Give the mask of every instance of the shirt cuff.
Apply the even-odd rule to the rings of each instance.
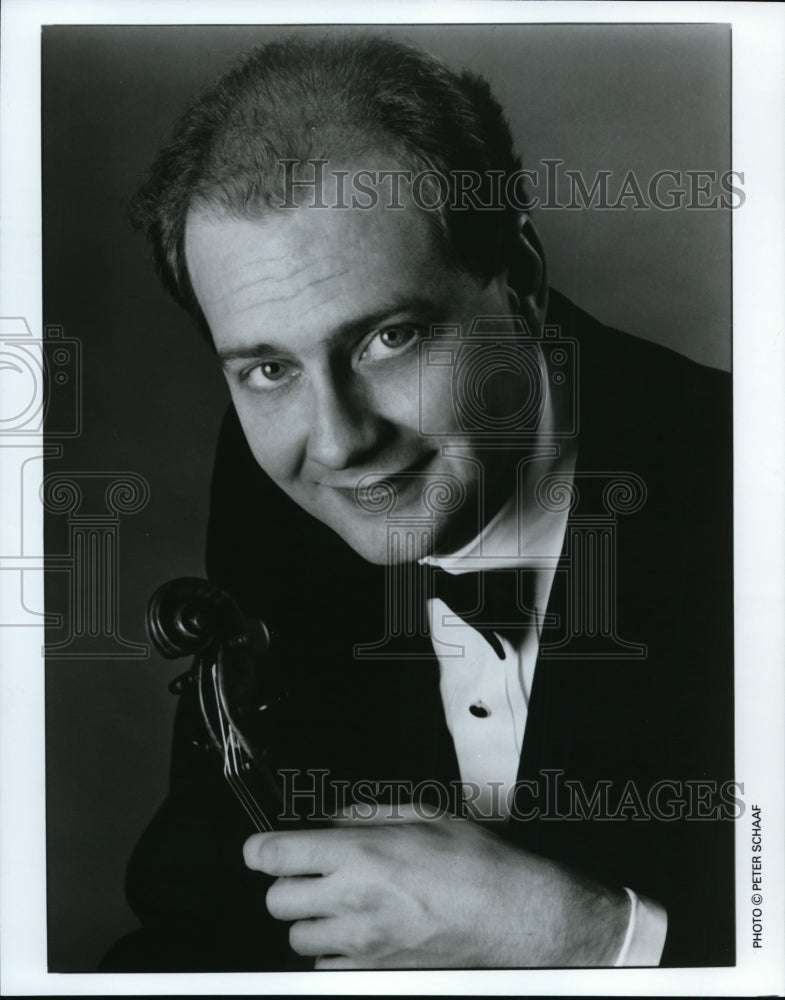
[[[626,935],[620,952],[614,964],[615,967],[649,967],[658,966],[662,955],[667,931],[667,912],[659,903],[643,896],[639,896],[629,888],[625,887],[630,899],[631,906]]]

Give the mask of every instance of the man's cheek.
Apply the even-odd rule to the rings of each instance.
[[[459,433],[461,426],[455,397],[454,372],[453,364],[436,364],[435,358],[431,364],[424,364],[421,370],[420,382],[412,394],[417,401],[417,410],[415,418],[419,432],[426,437],[438,437],[442,435]]]
[[[297,421],[291,414],[284,413],[268,417],[261,416],[248,406],[237,407],[239,419],[252,454],[257,463],[271,479],[282,485],[295,479],[302,466],[307,440],[304,434],[299,432]]]
[[[416,357],[392,371],[383,371],[367,384],[367,394],[365,398],[365,408],[368,415],[375,415],[381,425],[393,426],[408,437],[410,432],[420,433],[422,426],[421,415],[423,404],[432,389],[423,382],[423,373]]]

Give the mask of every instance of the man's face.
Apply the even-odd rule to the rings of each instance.
[[[476,316],[515,314],[518,302],[501,275],[485,287],[443,259],[424,213],[418,209],[324,210],[304,208],[271,211],[256,220],[240,220],[207,212],[191,212],[186,227],[186,256],[193,287],[208,322],[245,435],[257,463],[296,503],[335,531],[361,555],[375,564],[422,556],[428,548],[438,552],[466,542],[479,530],[482,492],[486,513],[514,488],[508,453],[481,450],[462,430],[453,402],[452,366],[421,366],[420,344],[433,323],[458,324],[467,331]],[[433,542],[418,541],[415,553],[389,552],[387,524],[390,518],[416,518],[432,529]],[[463,492],[463,502],[446,511],[424,501],[424,488],[442,481]],[[383,479],[396,491],[393,511],[386,502],[373,508]],[[459,448],[443,454],[444,441]]]

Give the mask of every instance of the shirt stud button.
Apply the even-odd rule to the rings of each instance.
[[[478,701],[470,706],[469,710],[472,715],[478,718],[485,718],[491,715],[490,709],[482,702]]]

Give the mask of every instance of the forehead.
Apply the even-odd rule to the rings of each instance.
[[[295,314],[300,322],[307,322],[316,313],[321,324],[351,321],[352,315],[380,309],[400,298],[422,297],[441,298],[469,279],[463,272],[445,261],[431,223],[423,211],[411,205],[397,211],[379,205],[371,209],[319,209],[303,206],[291,209],[271,209],[255,219],[239,219],[210,210],[192,209],[187,218],[185,239],[186,259],[195,294],[216,338],[230,330],[235,338],[251,316],[272,324]]]

